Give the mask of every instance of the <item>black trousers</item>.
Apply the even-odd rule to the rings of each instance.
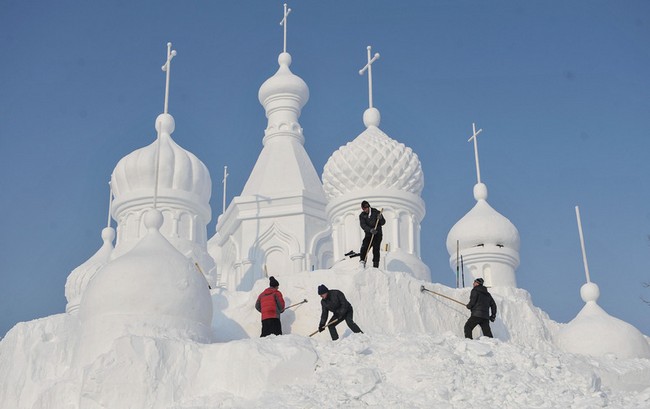
[[[339,337],[338,333],[335,327],[342,322],[345,321],[349,328],[355,333],[362,333],[362,330],[358,326],[353,320],[353,310],[351,307],[347,314],[340,320],[336,323],[328,326],[328,327],[332,340],[337,340]]]
[[[493,336],[489,324],[489,318],[483,318],[479,317],[471,316],[467,321],[464,327],[464,333],[466,338],[472,339],[472,332],[474,328],[478,325],[480,326],[482,331],[483,335],[492,338]]]
[[[375,234],[374,237],[370,234],[367,233],[362,241],[362,245],[360,251],[360,256],[361,260],[365,260],[368,249],[369,248],[371,239],[372,239],[373,267],[378,268],[380,259],[380,247],[382,239],[382,234]]]
[[[265,337],[272,334],[277,335],[282,335],[281,322],[279,318],[271,318],[262,320],[262,326],[261,337]]]

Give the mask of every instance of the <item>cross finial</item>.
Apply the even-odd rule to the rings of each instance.
[[[482,129],[476,130],[475,123],[472,124],[473,128],[473,134],[468,140],[468,142],[472,141],[473,138],[474,145],[475,159],[476,165],[477,179],[477,183],[481,183],[480,173],[479,158],[478,154],[477,137],[482,131]]]
[[[372,87],[372,64],[380,57],[380,53],[376,53],[371,57],[371,46],[367,46],[367,63],[359,72],[360,75],[363,75],[366,70],[368,71],[368,76],[369,98],[369,108],[373,108]]]
[[[286,54],[287,44],[287,18],[291,11],[291,9],[287,8],[287,4],[285,2],[284,5],[284,9],[283,18],[280,22],[279,24],[284,27],[284,39],[283,52],[285,52]]]
[[[168,113],[169,86],[170,80],[170,75],[171,61],[177,54],[176,50],[171,49],[173,43],[169,42],[167,44],[167,56],[165,64],[161,67],[162,71],[166,71],[166,84],[164,104],[164,114]]]

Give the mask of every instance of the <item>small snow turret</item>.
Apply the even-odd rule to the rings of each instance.
[[[636,328],[628,323],[610,315],[597,304],[600,293],[599,287],[595,283],[591,282],[585,248],[578,205],[575,207],[586,278],[587,282],[580,288],[580,294],[585,305],[573,320],[564,326],[557,334],[556,343],[560,348],[568,352],[596,357],[608,355],[613,355],[620,359],[627,358],[650,358],[650,345],[644,335]]]
[[[359,227],[359,203],[366,199],[375,206],[383,208],[386,221],[382,246],[382,251],[389,250],[382,258],[386,261],[385,268],[389,270],[407,272],[420,279],[431,281],[430,269],[420,259],[420,225],[425,213],[425,205],[421,195],[424,184],[424,178],[420,161],[412,149],[386,135],[379,127],[381,116],[379,110],[373,106],[372,85],[372,65],[379,57],[378,52],[371,56],[371,47],[367,46],[367,63],[358,73],[368,73],[369,105],[362,116],[366,129],[353,140],[340,148],[331,155],[324,167],[322,176],[323,184],[328,201],[327,214],[333,229],[334,255],[338,260],[350,249],[358,249],[361,244],[361,231]]]
[[[179,146],[171,137],[175,129],[175,120],[168,112],[169,78],[172,58],[177,54],[167,43],[167,60],[163,68],[167,75],[165,94],[164,111],[155,119],[156,140],[148,146],[138,149],[122,158],[118,163],[112,173],[111,184],[114,194],[112,214],[118,225],[114,257],[118,257],[129,251],[146,233],[142,221],[144,215],[151,206],[151,198],[154,197],[154,207],[160,210],[165,218],[161,231],[179,251],[200,265],[202,270],[211,284],[216,284],[216,269],[214,261],[207,252],[207,225],[211,218],[210,200],[212,183],[208,169],[195,155]]]
[[[482,276],[485,280],[485,285],[491,287],[499,286],[510,287],[517,287],[515,271],[520,262],[519,253],[520,241],[519,232],[512,222],[492,208],[487,202],[488,192],[487,186],[481,182],[477,143],[477,136],[482,130],[477,130],[473,123],[473,134],[469,141],[474,141],[477,182],[472,190],[476,204],[471,210],[452,227],[448,234],[446,242],[447,251],[450,256],[450,265],[453,271],[457,272],[462,257],[463,268],[465,275],[465,283],[471,284],[475,278]]]

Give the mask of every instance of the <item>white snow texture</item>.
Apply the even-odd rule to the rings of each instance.
[[[463,338],[462,327],[469,314],[465,307],[470,289],[452,289],[439,284],[420,281],[407,274],[360,268],[354,259],[337,264],[334,268],[277,278],[288,305],[305,299],[309,301],[282,313],[283,335],[259,338],[260,315],[254,308],[255,299],[268,283],[266,279],[257,280],[251,293],[212,289],[214,340],[202,343],[151,328],[145,335],[121,334],[104,340],[111,346],[89,363],[75,365],[74,354],[87,340],[79,336],[81,324],[77,315],[61,314],[16,325],[0,343],[0,408],[20,409],[171,408],[178,409],[241,408],[574,408],[650,408],[650,358],[621,358],[612,353],[596,356],[566,352],[555,346],[557,333],[568,324],[557,324],[532,303],[529,293],[522,289],[500,287],[491,289],[499,309],[497,321],[491,325],[496,338],[479,337],[478,327],[472,340]],[[353,334],[344,323],[337,327],[342,338],[332,342],[327,331],[308,337],[318,326],[321,309],[316,289],[319,284],[343,291],[354,308],[354,318],[365,334]],[[591,326],[602,337],[610,336],[609,324],[596,314],[590,314]],[[582,334],[574,332],[568,340],[580,345]],[[423,285],[428,289],[459,301],[459,303],[421,289]],[[626,354],[635,354],[623,344],[617,348]]]

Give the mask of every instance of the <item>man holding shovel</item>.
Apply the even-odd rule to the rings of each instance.
[[[337,340],[339,336],[335,326],[344,320],[349,328],[355,333],[363,333],[358,326],[353,320],[353,309],[351,305],[347,300],[342,292],[335,289],[329,290],[324,284],[318,285],[318,293],[321,297],[321,302],[322,310],[321,319],[318,327],[320,333],[328,326],[332,340]],[[327,320],[330,311],[334,314],[327,325],[325,324]]]
[[[361,204],[362,211],[359,216],[360,224],[361,229],[365,232],[365,234],[360,251],[360,260],[364,265],[367,258],[367,253],[372,246],[373,256],[373,267],[378,268],[380,259],[380,246],[382,239],[382,227],[385,223],[385,220],[382,214],[382,212],[374,208],[371,208],[369,203],[365,199]]]

